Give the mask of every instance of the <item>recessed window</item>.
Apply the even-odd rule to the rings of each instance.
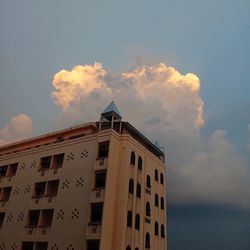
[[[102,219],[103,209],[103,203],[92,203],[91,206],[91,222],[96,222],[101,223]]]
[[[163,223],[161,226],[161,237],[164,238],[165,236],[165,231]]]
[[[138,161],[138,169],[141,170],[142,170],[142,160],[141,156],[139,156]]]
[[[155,206],[158,207],[159,203],[159,199],[158,194],[155,194]]]
[[[127,213],[127,227],[132,227],[132,213],[133,212],[129,211]]]
[[[161,209],[164,210],[164,199],[165,198],[161,197]]]
[[[6,187],[2,188],[0,195],[0,201],[4,202],[9,200],[12,188],[13,187]]]
[[[56,196],[58,191],[59,181],[60,180],[50,180],[52,181],[48,181],[47,186],[46,196],[51,196],[49,197],[53,196]]]
[[[37,227],[38,225],[39,220],[40,210],[30,210],[28,216],[28,221],[27,226],[30,227]]]
[[[134,182],[131,178],[129,181],[129,193],[132,194],[134,193]]]
[[[22,242],[22,250],[33,250],[34,242],[30,242],[29,241],[25,242]]]
[[[39,225],[41,227],[51,227],[52,223],[54,210],[52,209],[44,209],[46,210],[42,210],[41,213],[41,217]]]
[[[48,248],[48,242],[36,242],[35,245],[35,250],[47,250]]]
[[[4,166],[0,166],[0,178],[3,177],[7,176],[6,175],[8,166],[6,165]]]
[[[39,183],[35,183],[35,185],[33,197],[36,198],[43,197],[45,192],[46,182],[37,182]]]
[[[128,246],[127,245],[126,250],[131,250],[131,248],[132,247]]]
[[[0,230],[1,228],[2,227],[5,215],[4,211],[3,213],[2,211],[0,214]]]
[[[137,183],[136,197],[137,196],[139,198],[141,198],[141,187],[140,183]]]
[[[87,240],[87,250],[99,250],[100,241],[98,240]]]
[[[155,181],[158,181],[158,171],[159,170],[155,169]]]
[[[53,161],[52,168],[56,168],[54,169],[60,168],[62,167],[64,159],[64,153],[60,154],[58,154],[53,156]]]
[[[159,233],[158,222],[155,222],[154,229],[155,236],[156,235],[160,234]]]
[[[135,229],[139,230],[140,228],[140,215],[138,214],[136,214],[135,221]]]
[[[150,216],[151,214],[150,208],[150,204],[148,201],[146,204],[146,216]]]
[[[109,141],[105,141],[107,142],[103,142],[99,143],[98,154],[98,158],[106,158],[108,157],[109,149]]]
[[[130,159],[130,163],[131,165],[135,165],[135,154],[133,150],[131,153]]]
[[[149,175],[147,175],[146,180],[146,184],[147,188],[151,188],[151,180]]]
[[[160,182],[163,186],[164,182],[164,177],[162,173],[160,175]]]
[[[97,171],[99,172],[95,172],[95,188],[103,188],[105,187],[106,179],[106,171]]]
[[[50,167],[52,156],[48,156],[41,158],[40,163],[40,170],[46,170],[50,168]]]
[[[150,235],[147,231],[146,235],[145,246],[145,248],[150,248]]]
[[[10,177],[15,176],[17,171],[18,163],[13,163],[15,164],[10,164],[8,170],[7,176]]]

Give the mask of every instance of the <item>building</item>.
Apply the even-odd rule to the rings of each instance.
[[[128,122],[122,121],[121,116],[115,104],[113,102],[102,112],[100,121],[89,123],[0,147],[0,250],[32,249],[41,250],[78,250],[82,249],[91,250],[137,250],[147,249],[162,250],[167,248],[166,223],[166,193],[164,153],[146,138]]]

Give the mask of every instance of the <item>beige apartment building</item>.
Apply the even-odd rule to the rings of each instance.
[[[146,138],[128,122],[123,122],[114,101],[102,112],[100,121],[88,123],[19,142],[0,147],[0,250],[83,250],[141,250],[146,249],[167,250],[166,217],[166,168],[163,152]]]

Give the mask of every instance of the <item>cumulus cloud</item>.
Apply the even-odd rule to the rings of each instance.
[[[31,118],[25,114],[19,114],[19,115],[12,117],[8,124],[4,127],[5,128],[0,129],[0,145],[2,145],[20,140],[30,137],[32,133],[33,127]]]
[[[174,68],[161,63],[149,66],[137,66],[125,72],[107,72],[99,62],[93,65],[77,66],[70,71],[62,70],[55,75],[52,83],[55,88],[51,98],[60,106],[65,114],[73,119],[80,119],[84,121],[96,120],[103,109],[112,99],[116,101],[122,112],[124,119],[129,121],[150,138],[158,141],[165,146],[168,168],[169,196],[171,201],[178,203],[198,202],[240,204],[241,199],[249,192],[248,184],[250,180],[246,160],[238,154],[233,145],[227,140],[225,131],[215,131],[208,139],[200,135],[200,128],[205,124],[204,115],[204,103],[200,95],[200,79],[193,73],[182,74]],[[245,203],[250,203],[249,198]]]

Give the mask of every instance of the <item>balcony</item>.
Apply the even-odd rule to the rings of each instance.
[[[30,210],[28,216],[28,224],[25,228],[25,235],[31,235],[36,236],[45,235],[49,234],[52,223],[54,210],[52,209],[45,209],[43,210]]]
[[[86,235],[86,238],[91,239],[96,239],[101,237],[101,223],[99,222],[91,222],[89,223],[88,223]]]
[[[90,201],[93,202],[104,202],[105,190],[104,188],[94,188],[91,193],[91,196]]]
[[[107,169],[108,165],[108,158],[97,158],[95,164],[94,170],[102,170]]]

